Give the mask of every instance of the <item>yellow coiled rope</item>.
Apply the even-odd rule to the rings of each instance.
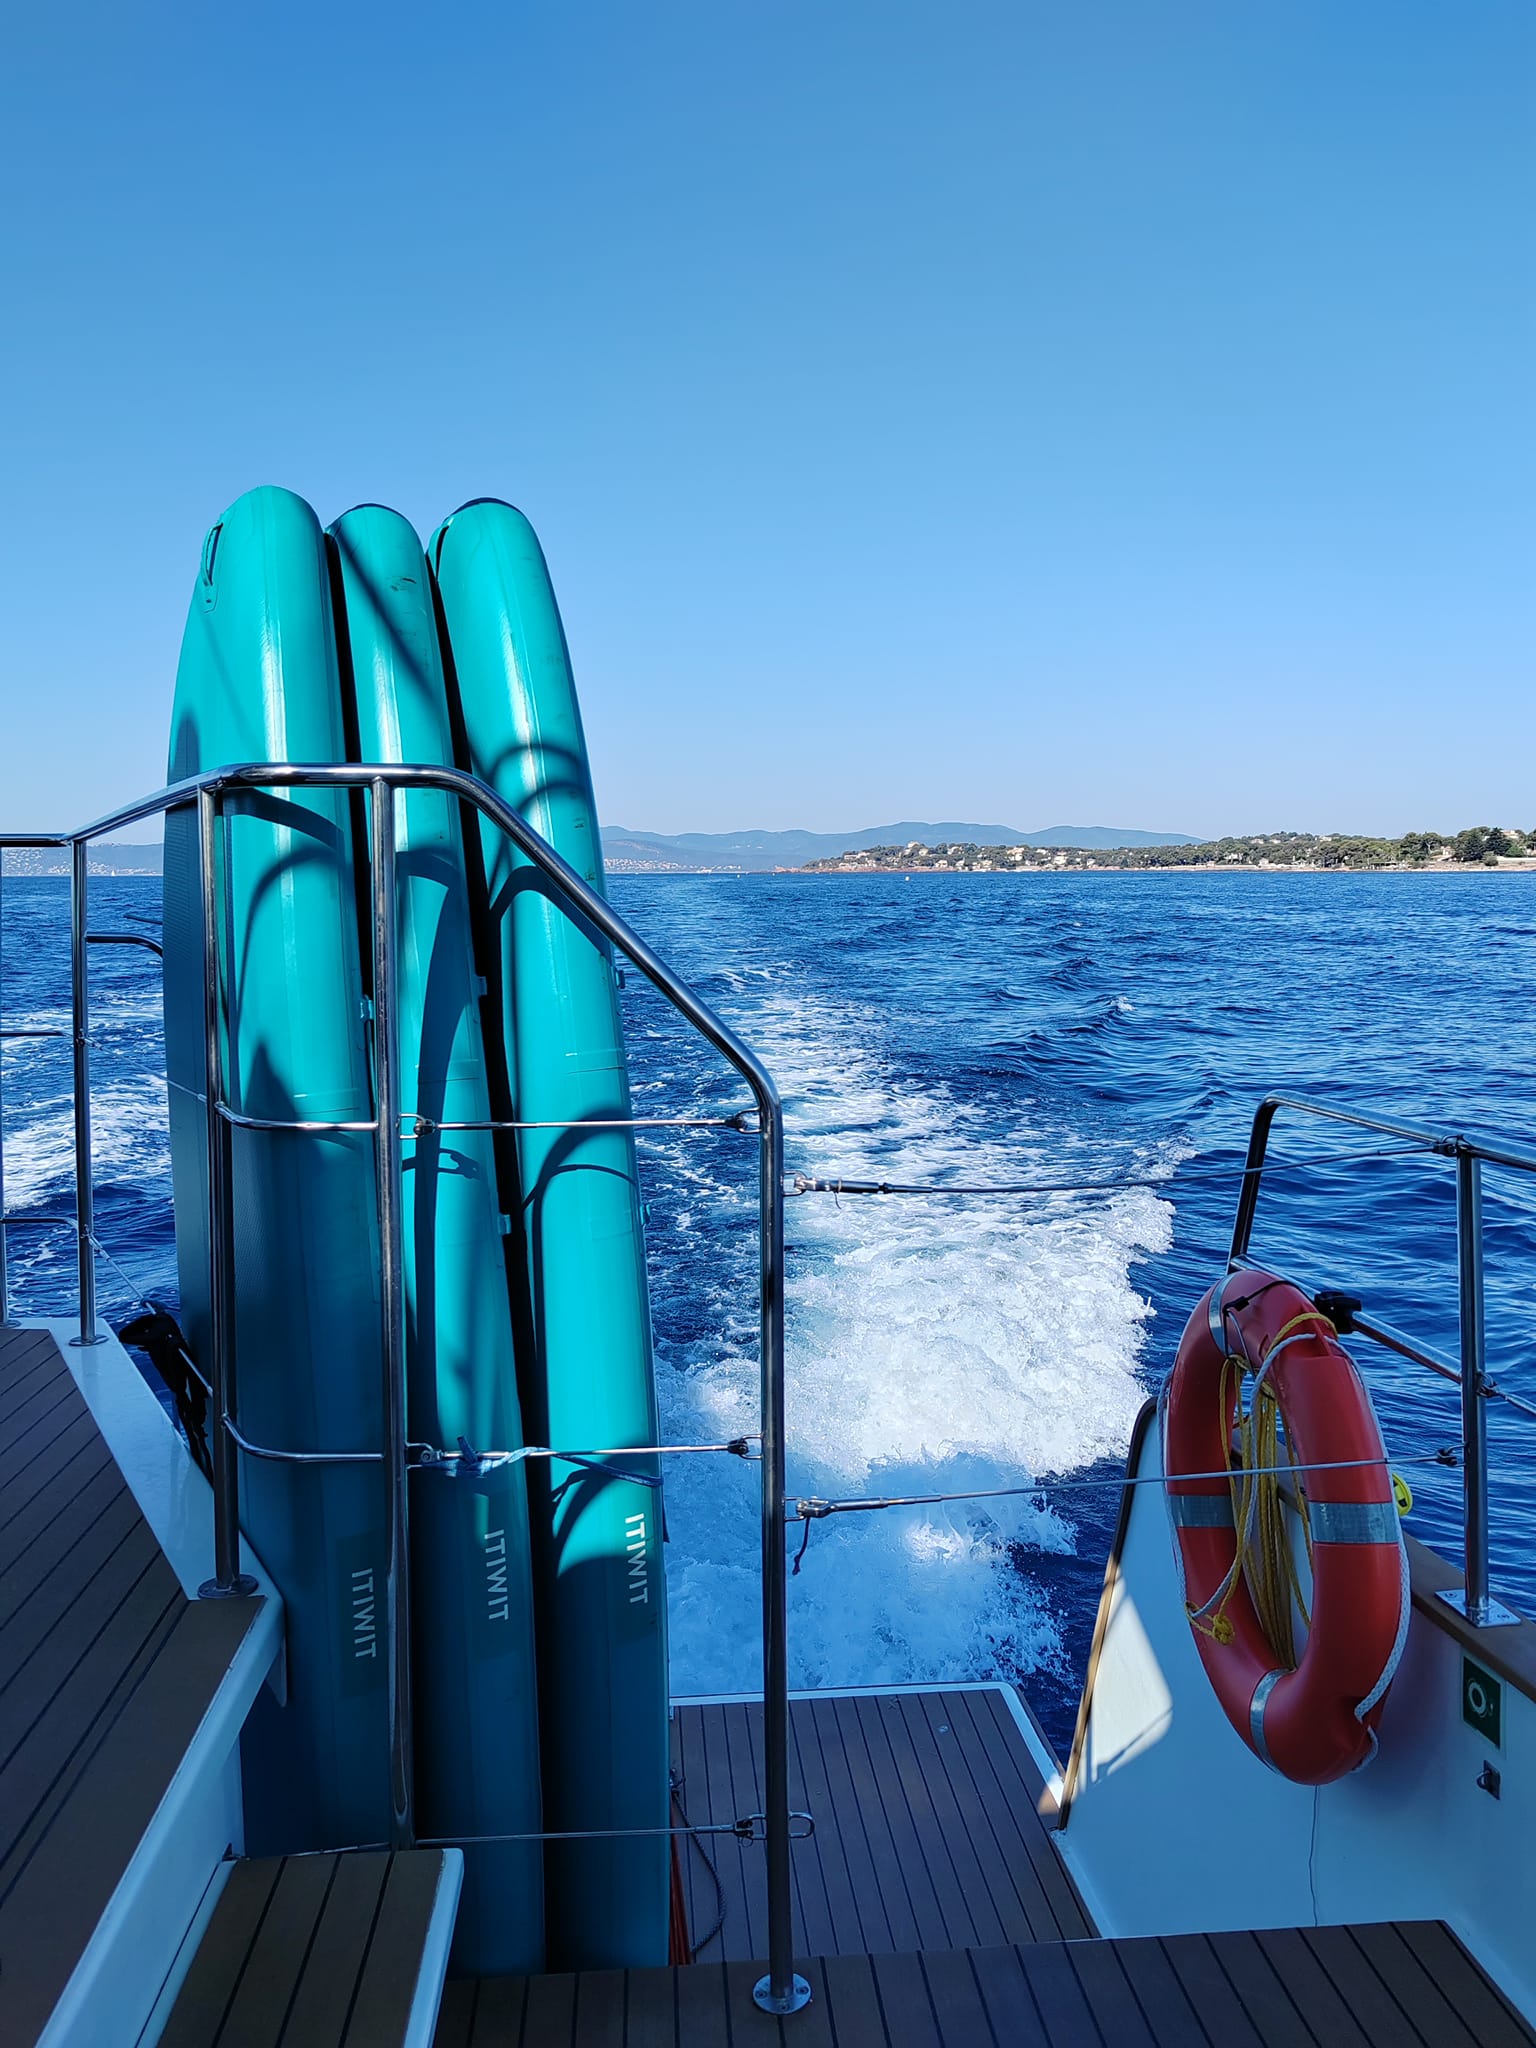
[[[1236,1466],[1230,1431],[1223,1430],[1224,1457],[1232,1499],[1236,1540],[1233,1564],[1213,1604],[1187,1610],[1193,1626],[1221,1645],[1234,1640],[1235,1628],[1226,1610],[1241,1578],[1246,1578],[1256,1613],[1279,1669],[1296,1669],[1294,1615],[1299,1610],[1304,1627],[1310,1627],[1310,1615],[1289,1535],[1279,1464],[1283,1447],[1299,1512],[1309,1567],[1312,1559],[1312,1537],[1306,1495],[1288,1443],[1282,1443],[1283,1410],[1259,1363],[1258,1381],[1250,1408],[1243,1407],[1244,1376],[1255,1369],[1246,1357],[1229,1353],[1223,1362],[1218,1397],[1223,1418],[1228,1412],[1229,1399],[1235,1400],[1238,1442]],[[1317,1323],[1336,1336],[1335,1325],[1315,1309],[1293,1317],[1276,1334],[1264,1356],[1270,1358],[1280,1343],[1304,1324]]]

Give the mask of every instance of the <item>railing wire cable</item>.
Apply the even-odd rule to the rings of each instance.
[[[1144,1486],[1168,1487],[1194,1481],[1231,1480],[1239,1471],[1248,1477],[1275,1476],[1288,1479],[1302,1473],[1385,1466],[1389,1472],[1404,1465],[1457,1466],[1461,1454],[1450,1445],[1431,1452],[1396,1458],[1387,1454],[1375,1458],[1293,1464],[1139,1476],[1115,1473],[1079,1480],[1044,1480],[1025,1485],[903,1496],[844,1498],[801,1497],[786,1503],[785,1528],[802,1523],[804,1534],[792,1568],[797,1576],[807,1552],[813,1524],[837,1514],[868,1512],[907,1507],[953,1504],[1002,1498],[1025,1498],[1110,1487],[1122,1490]]]
[[[1174,1486],[1196,1481],[1230,1480],[1235,1476],[1290,1476],[1301,1473],[1420,1464],[1456,1465],[1460,1456],[1451,1446],[1403,1458],[1384,1453],[1380,1457],[1269,1466],[1245,1467],[1129,1477],[1120,1472],[1082,1479],[1059,1480],[1050,1478],[1013,1486],[903,1496],[828,1498],[809,1496],[795,1500],[785,1522],[823,1518],[833,1514],[1006,1497],[1033,1497],[1037,1495],[1107,1487]]]
[[[926,1196],[1014,1196],[1095,1193],[1111,1194],[1135,1190],[1169,1191],[1172,1182],[1214,1178],[1228,1183],[1262,1172],[1271,1173],[1408,1156],[1436,1149],[1427,1142],[1415,1142],[1402,1145],[1270,1160],[1262,1167],[1170,1167],[1158,1175],[1126,1176],[1103,1180],[974,1184],[922,1184],[823,1178],[796,1173],[791,1191],[795,1194]]]

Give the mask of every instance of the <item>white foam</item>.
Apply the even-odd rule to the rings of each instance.
[[[1150,1308],[1131,1281],[1133,1262],[1170,1242],[1171,1209],[1149,1191],[1085,1200],[803,1197],[790,1203],[787,1429],[790,1494],[847,1497],[1010,1487],[1122,1453],[1143,1390],[1134,1370]],[[1029,1553],[1073,1548],[1073,1523],[1037,1497],[843,1515],[815,1523],[802,1572],[791,1580],[791,1675],[805,1685],[1021,1675],[1060,1658],[1056,1621],[1028,1570]],[[785,1094],[790,1172],[915,1181],[1070,1177],[1060,1135],[1033,1127],[1025,1104],[1005,1127],[940,1087],[898,1083],[867,1015],[785,991],[788,977],[739,976],[745,1033],[762,1052]],[[691,1457],[668,1464],[673,1687],[680,1692],[738,1689],[758,1683],[759,1524],[755,1466]],[[671,1440],[717,1438],[756,1426],[755,1279],[748,1232],[735,1232],[736,1258],[718,1272],[712,1305],[731,1333],[725,1356],[709,1338],[661,1345],[664,1426]],[[674,1228],[702,1229],[693,1213],[745,1207],[749,1192],[740,1176],[726,1185],[701,1147],[667,1143],[664,1174]]]
[[[136,1081],[110,1081],[92,1088],[92,1159],[97,1179],[132,1168],[139,1174],[154,1164],[160,1169],[154,1178],[164,1177],[160,1156],[165,1148],[168,1110],[166,1084],[162,1077],[145,1076]],[[7,1116],[4,1162],[7,1207],[22,1210],[42,1205],[51,1195],[72,1191],[74,1165],[71,1099],[68,1093],[33,1099],[16,1117]]]
[[[98,1197],[113,1180],[130,1186],[138,1196],[164,1197],[167,1235],[170,1228],[170,1182],[167,1145],[168,1104],[160,1039],[160,997],[130,990],[99,997],[92,1014],[92,1158]],[[74,1139],[68,1011],[41,1010],[7,1019],[14,1027],[60,1032],[60,1038],[8,1040],[4,1060],[4,1205],[9,1216],[73,1217],[74,1201]],[[21,1223],[7,1234],[14,1305],[26,1312],[62,1306],[56,1290],[74,1268],[74,1245],[67,1228]],[[133,1293],[114,1264],[98,1269],[103,1304]],[[101,1202],[98,1198],[97,1228],[103,1230]]]

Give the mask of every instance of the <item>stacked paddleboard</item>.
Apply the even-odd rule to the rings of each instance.
[[[417,1832],[468,1843],[454,1961],[475,1974],[660,1963],[668,1950],[668,1857],[667,1826],[667,1687],[658,1472],[652,1459],[512,1462],[484,1455],[533,1443],[580,1450],[657,1442],[643,1243],[631,1132],[570,1128],[630,1115],[612,959],[553,903],[536,869],[446,795],[420,789],[396,797],[397,998],[404,1121],[404,1237],[410,1437],[462,1455],[412,1471],[410,1501]],[[426,557],[410,524],[383,507],[359,506],[324,533],[307,504],[265,488],[232,505],[206,542],[177,675],[171,776],[247,761],[412,763],[470,768],[601,888],[601,857],[582,733],[559,614],[536,537],[512,507],[482,500],[445,522]],[[227,1098],[245,1122],[230,1127],[234,1360],[241,1435],[267,1448],[312,1453],[380,1448],[384,1379],[373,1134],[292,1132],[285,1123],[364,1124],[373,1116],[364,797],[292,789],[227,796],[218,858]],[[385,1839],[389,1816],[383,1471],[379,1465],[242,1458],[243,1524],[286,1601],[286,1697],[263,1699],[243,1755],[247,1847],[256,1854]],[[183,1314],[193,1353],[206,1362],[209,1336],[202,950],[195,813],[172,813],[166,839],[166,1035]],[[609,1835],[580,1843],[509,1839],[575,1830]]]
[[[632,1131],[574,1127],[629,1118],[630,1102],[613,962],[557,909],[536,870],[489,824],[482,831],[486,941],[510,1063],[505,1099],[520,1121],[516,1180],[530,1325],[524,1408],[532,1440],[560,1448],[601,1448],[658,1442],[643,1240]],[[616,1478],[610,1468],[543,1462],[530,1476],[536,1551],[546,1814],[551,1829],[664,1829],[669,1809],[666,1655],[659,1477],[655,1461],[624,1460],[642,1479]],[[430,547],[452,666],[465,766],[523,816],[594,888],[602,888],[602,858],[587,757],[565,639],[542,551],[529,523],[510,505],[486,500],[465,506],[434,534]],[[546,1864],[553,1967],[572,1970],[667,1954],[668,1840],[659,1834],[616,1842],[552,1843]]]

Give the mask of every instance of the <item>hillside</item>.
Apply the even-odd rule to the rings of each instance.
[[[929,844],[962,843],[986,847],[1121,847],[1189,844],[1188,836],[1104,826],[1055,826],[1029,832],[1006,826],[906,821],[844,833],[818,833],[805,830],[747,830],[735,832],[666,834],[617,826],[603,832],[605,862],[610,871],[696,872],[703,871],[767,871],[811,865],[853,850],[903,845],[914,840]]]

